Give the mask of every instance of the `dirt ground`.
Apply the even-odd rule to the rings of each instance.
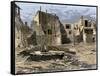
[[[67,44],[59,46],[57,47],[69,48],[69,49],[74,51],[77,53],[74,55],[70,55],[69,53],[69,57],[64,57],[64,58],[60,60],[60,59],[53,60],[39,61],[28,61],[26,60],[28,56],[25,57],[19,56],[16,55],[16,73],[28,73],[41,72],[45,72],[60,71],[74,70],[89,69],[96,69],[96,44],[94,43],[90,44],[80,43],[78,44],[73,45],[71,44]]]

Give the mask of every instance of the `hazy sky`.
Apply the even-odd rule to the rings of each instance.
[[[66,22],[64,23],[70,22],[68,23],[73,23],[79,20],[80,16],[83,16],[94,19],[96,18],[96,7],[92,7],[82,6],[78,6],[64,5],[59,5],[45,4],[30,3],[26,3],[16,2],[16,3],[21,9],[21,17],[23,21],[26,21],[30,24],[33,18],[33,17],[40,8],[41,5],[41,10],[44,11],[48,10],[46,11],[50,13],[55,13],[59,18],[61,22]]]

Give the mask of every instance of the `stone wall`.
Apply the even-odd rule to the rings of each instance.
[[[33,17],[32,26],[33,30],[36,31],[36,35],[38,36],[42,36],[46,37],[45,41],[49,44],[47,45],[54,45],[52,44],[56,45],[60,45],[61,43],[61,37],[60,26],[61,24],[59,20],[58,16],[50,14],[51,13],[41,12],[43,11],[38,11],[34,18]],[[43,37],[42,39],[44,39]]]

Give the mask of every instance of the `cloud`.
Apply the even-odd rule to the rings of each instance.
[[[78,6],[64,5],[59,5],[45,4],[30,3],[25,3],[17,2],[16,4],[22,9],[21,12],[23,22],[24,21],[28,21],[29,23],[30,24],[32,20],[33,17],[39,9],[41,5],[41,10],[44,11],[48,10],[47,11],[47,12],[52,13],[57,15],[62,22],[71,22],[72,23],[76,21],[81,17],[79,16],[86,16],[87,17],[88,15],[89,19],[91,16],[92,19],[96,19],[96,7],[82,6]]]

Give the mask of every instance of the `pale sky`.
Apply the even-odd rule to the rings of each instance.
[[[21,17],[24,22],[26,21],[30,24],[33,18],[33,17],[40,8],[41,5],[41,10],[44,11],[48,10],[47,11],[47,12],[56,14],[59,18],[61,22],[63,22],[68,23],[66,22],[70,23],[73,23],[79,20],[80,16],[84,16],[89,18],[90,19],[94,19],[95,21],[96,17],[96,7],[81,6],[77,6],[67,5],[59,5],[45,4],[41,4],[37,3],[39,4],[35,3],[26,3],[16,2],[16,3],[21,9]]]

